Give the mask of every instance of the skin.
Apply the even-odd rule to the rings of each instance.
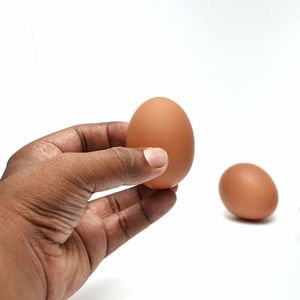
[[[167,164],[167,156],[163,150],[128,149],[124,147],[128,123],[114,122],[112,123],[88,124],[71,127],[39,139],[23,147],[10,158],[5,171],[0,181],[0,267],[0,299],[24,299],[36,299],[59,300],[68,298],[79,289],[103,259],[132,237],[165,214],[175,204],[176,198],[175,189],[157,191],[148,189],[141,184],[156,177],[165,171]],[[134,187],[92,201],[88,201],[95,192],[103,191],[123,185],[134,185]]]

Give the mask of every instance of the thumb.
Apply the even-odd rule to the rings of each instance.
[[[155,178],[160,175],[166,170],[168,162],[167,152],[160,148],[155,148],[135,149],[120,147],[116,147],[105,150],[85,153],[64,153],[61,158],[64,166],[63,172],[71,180],[75,181],[79,187],[87,189],[92,193],[102,191],[123,185],[135,185],[140,184]]]
[[[47,239],[59,244],[64,243],[71,234],[73,230],[79,223],[86,211],[89,197],[95,192],[102,191],[123,185],[136,185],[150,180],[160,175],[166,170],[168,161],[167,153],[163,149],[157,148],[136,149],[117,147],[104,150],[85,153],[64,153],[46,161],[34,169],[29,169],[22,174],[7,178],[6,184],[11,185],[11,189],[16,191],[16,199],[21,198],[14,206],[29,221],[40,228]],[[14,190],[16,183],[19,188]]]

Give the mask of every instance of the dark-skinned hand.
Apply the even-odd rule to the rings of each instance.
[[[153,191],[141,185],[165,172],[168,160],[166,152],[159,148],[136,149],[124,148],[127,124],[122,122],[111,123],[89,124],[74,126],[39,139],[23,147],[10,158],[0,182],[0,299],[11,300],[17,299],[40,300],[61,300],[66,299],[79,289],[103,259],[132,237],[165,214],[174,204],[176,200],[175,189]],[[93,193],[107,190],[124,185],[134,185],[134,187],[95,200],[89,201]]]

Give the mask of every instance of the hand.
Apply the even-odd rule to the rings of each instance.
[[[65,299],[78,290],[102,260],[129,239],[162,216],[174,205],[176,198],[174,190],[164,190],[156,191],[148,189],[140,184],[156,177],[164,172],[167,164],[167,153],[160,149],[134,149],[124,148],[127,124],[119,122],[75,126],[44,137],[22,148],[10,158],[0,183],[0,267],[0,299],[39,299],[56,300]],[[93,193],[122,185],[138,185],[123,191],[88,202]]]

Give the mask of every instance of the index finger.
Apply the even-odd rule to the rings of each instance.
[[[125,142],[128,123],[124,122],[108,122],[104,123],[83,124],[70,127],[56,132],[36,140],[17,151],[9,160],[5,171],[1,179],[3,179],[25,167],[31,166],[36,163],[40,162],[53,157],[59,154],[67,152],[85,152],[103,150],[112,147],[125,146]]]
[[[107,122],[105,123],[86,124],[76,125],[68,128],[54,133],[46,136],[36,141],[36,142],[43,141],[50,143],[54,145],[62,152],[87,152],[107,149],[111,147],[125,146],[125,141],[128,123],[124,122]]]

